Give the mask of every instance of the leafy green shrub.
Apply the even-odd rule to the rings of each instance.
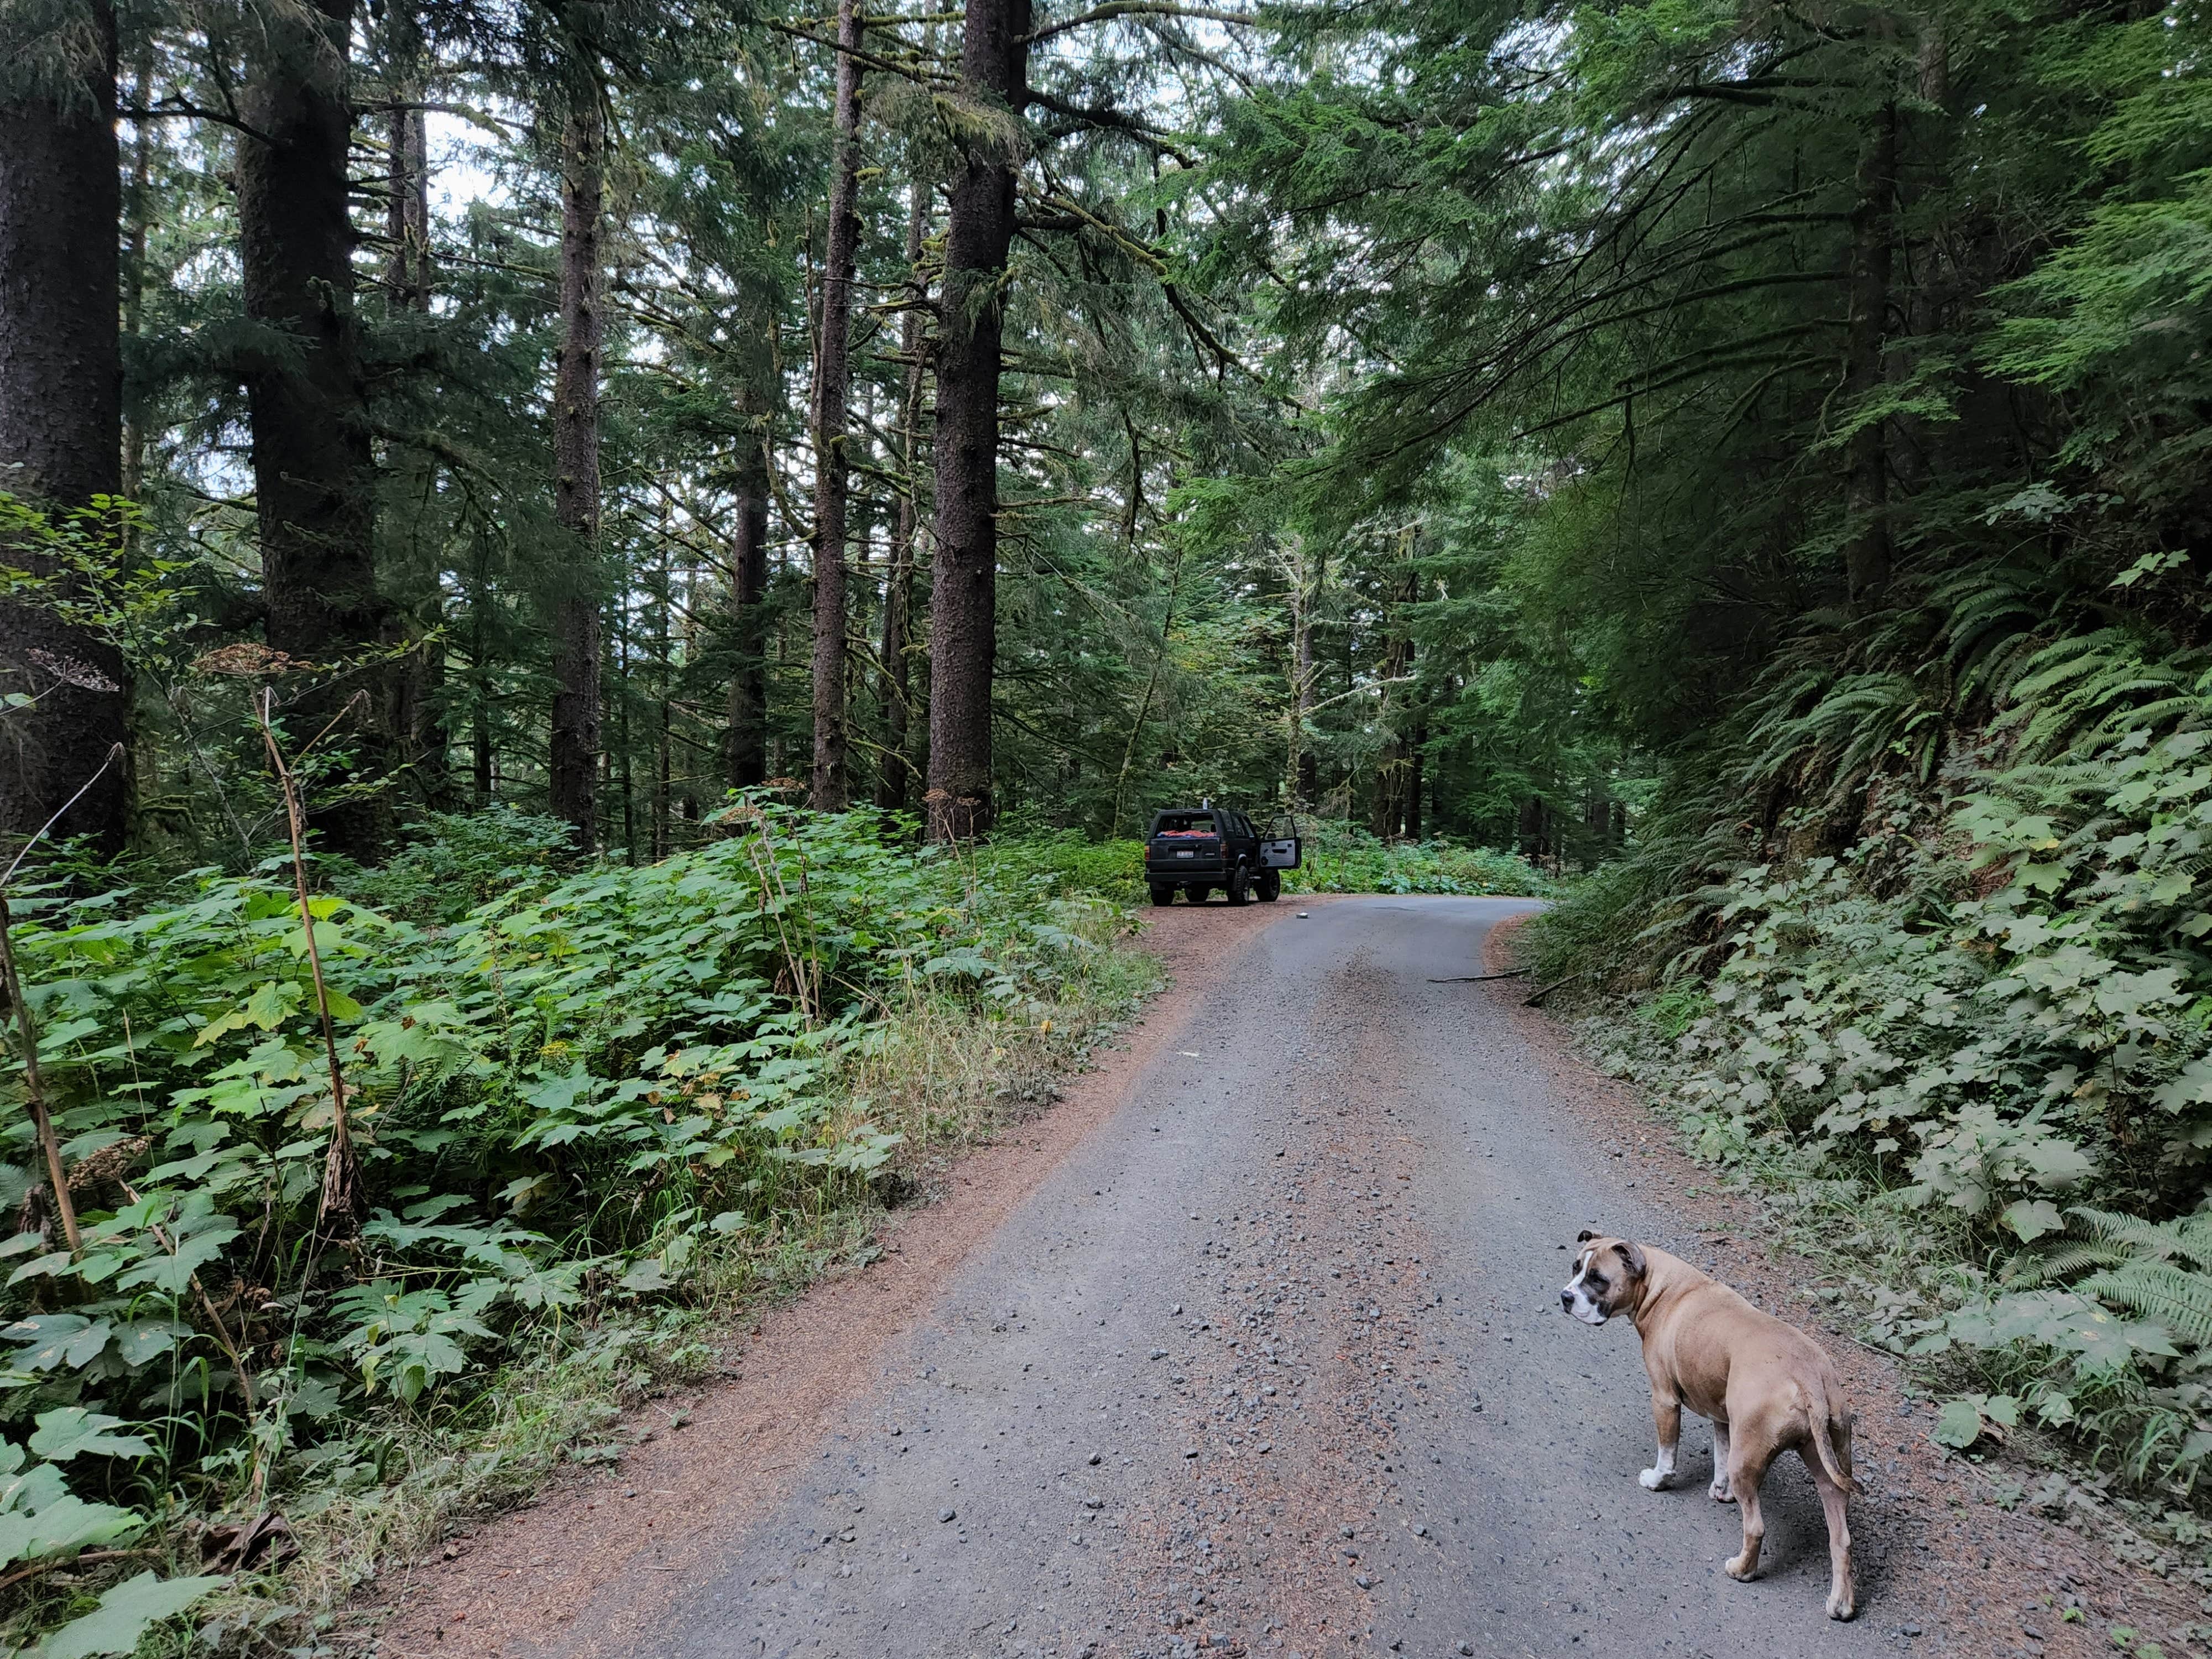
[[[1360,826],[1346,821],[1301,817],[1304,866],[1285,877],[1286,891],[1322,893],[1390,893],[1548,895],[1553,884],[1517,854],[1466,847],[1440,836],[1419,842],[1386,842]]]
[[[912,1110],[878,1035],[926,1009],[939,1036],[980,1026],[988,1054],[1050,1032],[1090,995],[1127,913],[1083,891],[1083,858],[1063,849],[968,859],[890,842],[875,815],[821,816],[744,803],[726,816],[727,838],[648,868],[556,869],[558,836],[542,820],[434,820],[416,848],[311,903],[351,1130],[369,1200],[356,1234],[317,1223],[335,1106],[318,1004],[289,867],[233,877],[202,871],[146,908],[52,891],[21,901],[14,947],[41,1029],[40,1067],[83,1224],[81,1256],[49,1231],[20,1064],[0,1073],[0,1199],[28,1223],[0,1247],[6,1314],[0,1414],[46,1462],[18,1484],[24,1546],[64,1560],[81,1546],[63,1522],[145,1530],[145,1492],[180,1491],[206,1507],[319,1484],[364,1466],[352,1440],[380,1413],[410,1419],[556,1331],[583,1340],[623,1310],[709,1294],[729,1258],[776,1249],[882,1175],[908,1133],[928,1130],[933,1097]],[[62,1491],[61,1421],[96,1425]]]
[[[1595,983],[1619,983],[1648,969],[1652,945],[1645,933],[1654,909],[1665,890],[1665,871],[1650,860],[1633,857],[1606,863],[1575,878],[1553,884],[1557,900],[1533,920],[1516,941],[1515,948],[1540,984],[1580,977]]]
[[[409,843],[375,869],[332,870],[333,884],[374,910],[416,922],[451,924],[496,896],[543,889],[551,884],[573,860],[572,833],[564,821],[551,817],[526,814],[501,802],[472,813],[430,814],[413,828]]]
[[[1122,902],[1136,902],[1145,896],[1143,841],[1128,838],[1095,842],[1074,830],[1036,834],[994,842],[975,854],[977,867],[999,883],[1034,882],[1054,896],[1095,895]]]
[[[2192,1426],[2212,1404],[2212,1267],[2203,1236],[2212,1168],[2212,916],[2200,882],[2212,862],[2212,684],[2164,665],[2111,661],[2108,640],[2094,653],[2075,641],[2039,649],[1978,750],[1961,750],[1942,787],[1906,796],[1848,854],[1747,867],[1697,898],[1707,934],[1674,957],[1669,987],[1630,1024],[1609,1023],[1601,1040],[1610,1066],[1664,1094],[1710,1156],[1767,1165],[1800,1189],[1839,1182],[1960,1267],[1891,1328],[1893,1346],[1966,1360],[2045,1425],[2075,1427],[2139,1475],[2193,1484],[2212,1450],[2212,1435]],[[1633,893],[1616,908],[1632,921],[1643,899]]]

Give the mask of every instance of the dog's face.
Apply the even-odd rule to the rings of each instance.
[[[1586,1229],[1577,1237],[1581,1249],[1575,1275],[1560,1291],[1561,1307],[1573,1316],[1592,1326],[1601,1325],[1619,1312],[1632,1311],[1647,1268],[1643,1249],[1631,1242],[1600,1236]]]

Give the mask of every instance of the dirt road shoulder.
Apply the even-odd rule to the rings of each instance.
[[[515,1656],[554,1646],[580,1607],[640,1595],[641,1577],[671,1570],[670,1547],[734,1535],[781,1500],[811,1447],[882,1375],[884,1351],[922,1318],[955,1270],[1124,1099],[1130,1082],[1161,1052],[1182,1022],[1177,993],[1202,987],[1268,927],[1329,901],[1316,896],[1265,905],[1176,907],[1146,912],[1138,946],[1159,956],[1171,982],[1092,1069],[1073,1079],[1058,1104],[1016,1125],[945,1173],[940,1201],[896,1212],[878,1234],[884,1253],[871,1267],[827,1279],[787,1304],[767,1311],[751,1333],[732,1332],[724,1365],[736,1376],[641,1408],[633,1428],[653,1431],[614,1471],[566,1471],[530,1508],[489,1519],[430,1559],[392,1565],[353,1626],[379,1653]]]
[[[1594,1070],[1575,1054],[1566,1024],[1547,1012],[1525,1008],[1526,981],[1506,980],[1480,988],[1520,1025],[1532,1054],[1582,1102],[1594,1133],[1607,1138],[1646,1183],[1660,1185],[1685,1230],[1696,1230],[1710,1254],[1699,1265],[1777,1315],[1819,1334],[1842,1369],[1856,1414],[1862,1503],[1910,1510],[1921,1520],[1909,1548],[1956,1570],[1950,1653],[2002,1655],[2145,1653],[2170,1659],[2203,1650],[2187,1637],[2197,1613],[2184,1588],[2124,1564],[2097,1541],[2025,1506],[2007,1512],[1990,1500],[1990,1484],[1976,1465],[1932,1443],[1933,1403],[1914,1399],[1892,1357],[1850,1338],[1836,1309],[1810,1293],[1820,1283],[1817,1268],[1778,1245],[1781,1231],[1754,1195],[1717,1187],[1715,1174],[1681,1151],[1678,1131],[1627,1086]],[[1515,921],[1494,928],[1486,942],[1486,972],[1510,969]]]

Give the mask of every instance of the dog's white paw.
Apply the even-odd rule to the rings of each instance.
[[[1710,1496],[1716,1503],[1729,1504],[1736,1501],[1728,1481],[1723,1480],[1711,1485],[1709,1488]]]
[[[1671,1472],[1656,1467],[1642,1470],[1638,1475],[1639,1483],[1644,1489],[1656,1492],[1663,1489]]]
[[[1854,1618],[1856,1608],[1852,1600],[1832,1595],[1826,1604],[1827,1617],[1834,1620],[1847,1621]]]

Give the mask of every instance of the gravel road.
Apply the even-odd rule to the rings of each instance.
[[[1252,1654],[1742,1656],[2069,1651],[2087,1632],[2031,1599],[2079,1583],[2040,1553],[2039,1582],[1962,1587],[1895,1471],[1855,1505],[1862,1618],[1848,1627],[1825,1619],[1826,1538],[1809,1481],[1793,1457],[1770,1476],[1765,1576],[1739,1586],[1719,1571],[1736,1541],[1736,1512],[1706,1498],[1710,1436],[1686,1422],[1678,1489],[1648,1494],[1635,1478],[1650,1459],[1648,1393],[1632,1329],[1575,1323],[1557,1305],[1577,1230],[1598,1225],[1711,1263],[1714,1251],[1649,1152],[1626,1158],[1618,1123],[1560,1085],[1508,1000],[1443,979],[1480,971],[1484,935],[1521,901],[1376,897],[1274,910],[1231,971],[1185,977],[1152,1018],[1167,1035],[1101,1120],[942,1281],[814,1437],[793,1446],[777,1497],[726,1522],[647,1472],[617,1477],[567,1521],[617,1538],[653,1514],[668,1548],[545,1620],[502,1621],[479,1606],[471,1652],[667,1658]],[[477,1540],[482,1565],[532,1547],[519,1535]],[[1862,1441],[1864,1470],[1893,1449]]]

